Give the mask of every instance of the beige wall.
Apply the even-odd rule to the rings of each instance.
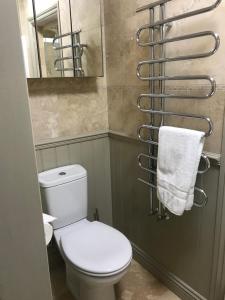
[[[136,68],[138,61],[143,60],[149,57],[148,52],[136,46],[135,34],[139,26],[148,23],[148,16],[146,12],[136,14],[135,9],[150,2],[149,0],[107,0],[105,3],[107,70],[109,113],[109,128],[114,131],[118,131],[134,137],[137,136],[137,127],[145,121],[147,116],[138,111],[136,103],[137,97],[140,93],[144,93],[148,90],[146,86],[136,78]],[[224,65],[225,40],[223,31],[225,24],[224,13],[225,3],[223,3],[213,12],[196,17],[189,18],[189,20],[173,23],[173,27],[168,36],[175,36],[186,33],[207,30],[214,30],[220,34],[221,38],[221,48],[215,56],[205,59],[197,61],[195,60],[186,62],[168,63],[166,69],[167,75],[196,74],[209,74],[216,77],[218,84],[218,92],[214,97],[208,100],[193,100],[195,101],[183,100],[181,104],[179,100],[175,100],[168,101],[166,106],[167,110],[200,114],[204,114],[210,116],[214,123],[214,133],[206,142],[206,150],[213,152],[220,153],[223,119],[225,94],[224,89],[225,80]],[[167,47],[169,57],[178,55],[182,53],[185,48],[186,54],[194,51],[198,52],[209,50],[212,44],[209,40],[202,40],[202,44],[191,42],[180,43],[177,47],[171,46]],[[179,1],[181,5],[177,5],[177,1],[172,1],[172,5],[168,5],[167,16],[169,16],[188,11],[201,7],[203,1]],[[205,89],[204,82],[197,85],[192,82],[188,87],[186,83],[171,82],[169,87],[172,92],[178,92],[191,93],[195,90],[198,94],[200,89]],[[188,127],[196,129],[205,129],[204,124],[197,122],[181,120],[174,122],[170,119],[171,124]],[[206,0],[203,5],[211,4],[216,1]]]
[[[28,81],[29,88],[30,104],[35,144],[47,141],[50,139],[72,137],[97,131],[108,131],[107,92],[103,78],[95,79],[80,79],[68,78],[64,79],[58,78],[60,79],[37,80],[37,79]]]

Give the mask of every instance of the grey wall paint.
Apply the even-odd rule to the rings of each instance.
[[[225,239],[225,182],[225,121],[224,123],[223,130],[223,134],[221,154],[221,164],[219,182],[217,207],[216,224],[215,236],[214,251],[213,259],[212,278],[210,294],[210,300],[218,299],[219,300],[224,300],[225,298]]]
[[[131,139],[120,138],[113,135],[110,141],[111,147],[112,194],[113,208],[113,222],[116,227],[128,236],[133,243],[138,246],[148,259],[155,262],[165,272],[174,274],[181,281],[185,283],[190,291],[189,295],[198,294],[204,296],[190,296],[182,299],[209,299],[213,255],[217,202],[217,195],[219,176],[219,166],[214,165],[209,172],[202,177],[198,184],[204,187],[209,197],[208,205],[202,209],[195,208],[190,212],[181,217],[173,217],[169,222],[159,222],[153,217],[148,216],[149,207],[148,204],[148,188],[137,180],[138,176],[144,178],[145,174],[137,165],[137,155],[141,152],[146,152],[146,147]],[[169,287],[173,288],[173,284]]]
[[[0,3],[0,51],[1,55],[0,70],[0,101],[1,105],[0,114],[0,137],[1,141],[0,154],[0,168],[1,172],[0,189],[0,239],[1,243],[0,252],[0,299],[3,300],[52,300],[47,257],[41,211],[40,198],[37,178],[33,143],[29,111],[27,89],[23,61],[18,19],[17,12],[16,1],[1,0]]]
[[[51,144],[43,144],[36,147],[36,153],[38,169],[39,172],[61,166],[72,164],[80,164],[86,168],[88,173],[88,214],[91,219],[97,207],[98,208],[101,221],[108,224],[112,224],[112,211],[111,188],[110,161],[109,139],[107,134],[100,134],[81,139],[77,139]]]

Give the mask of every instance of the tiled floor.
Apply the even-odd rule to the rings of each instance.
[[[147,271],[139,264],[135,261],[133,261],[129,270],[125,277],[121,281],[116,288],[117,300],[181,300],[175,295],[156,279]],[[53,294],[54,300],[74,300],[67,288],[65,278],[65,268],[64,263],[59,254],[55,246],[49,248],[49,260],[51,277]]]

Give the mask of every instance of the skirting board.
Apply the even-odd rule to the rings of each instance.
[[[208,300],[194,290],[180,279],[173,274],[168,272],[168,270],[167,270],[151,257],[149,256],[138,247],[134,244],[132,242],[133,253],[134,259],[138,262],[146,269],[162,282],[172,291],[177,295],[183,300]]]

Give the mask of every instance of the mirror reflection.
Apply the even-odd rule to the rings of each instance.
[[[103,76],[103,61],[102,42],[101,13],[100,0],[18,0],[19,6],[21,29],[21,34],[27,77],[30,78],[40,77],[44,78],[57,77],[96,77]]]

